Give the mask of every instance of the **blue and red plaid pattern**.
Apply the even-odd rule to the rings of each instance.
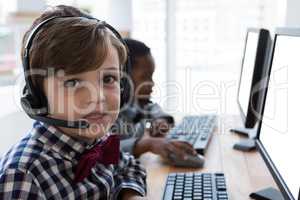
[[[62,133],[55,128],[35,121],[32,131],[18,143],[12,147],[9,151],[0,161],[0,199],[95,199],[117,199],[119,194],[122,189],[131,189],[143,196],[146,194],[146,173],[144,169],[134,157],[125,153],[120,153],[120,160],[118,165],[104,165],[98,162],[92,170],[92,173],[81,182],[77,183],[74,182],[75,169],[80,157],[85,150],[94,146],[81,141],[76,140]]]

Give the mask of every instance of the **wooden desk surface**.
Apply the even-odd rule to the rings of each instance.
[[[152,200],[161,199],[163,195],[166,178],[168,173],[175,172],[195,171],[204,172],[224,172],[225,174],[229,197],[232,200],[244,200],[249,199],[249,193],[271,186],[277,188],[275,183],[263,160],[258,151],[246,152],[237,151],[232,148],[235,143],[243,139],[241,136],[229,132],[229,128],[240,127],[242,124],[240,118],[236,116],[220,116],[218,119],[218,126],[213,135],[206,153],[204,158],[206,158],[204,167],[200,169],[179,168],[166,165],[158,156],[151,153],[146,153],[140,158],[147,171],[147,177],[148,191],[147,198]]]

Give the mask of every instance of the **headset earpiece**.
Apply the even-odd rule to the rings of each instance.
[[[133,88],[132,88],[130,80],[127,79],[130,78],[131,72],[131,65],[129,56],[128,54],[127,60],[124,66],[123,72],[124,74],[120,81],[121,94],[121,108],[125,105],[127,105],[131,103],[133,95]],[[125,41],[123,44],[126,46],[126,45]]]
[[[32,94],[28,93],[28,90],[25,85],[23,93],[23,95],[21,98],[21,105],[25,112],[29,115],[46,115],[48,114],[48,110],[47,106],[43,106],[39,100],[40,99],[35,98]]]

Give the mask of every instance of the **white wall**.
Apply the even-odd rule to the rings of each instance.
[[[33,122],[24,112],[20,111],[17,111],[6,115],[2,117],[0,117],[1,125],[1,131],[0,154],[0,158],[16,143],[29,132],[32,126]]]
[[[300,27],[300,1],[298,0],[287,0],[286,9],[286,15],[285,26],[294,27]]]
[[[117,30],[122,31],[130,31],[132,28],[132,7],[131,0],[110,0],[109,2],[108,23],[112,24]]]
[[[16,91],[16,87],[12,86],[3,87],[3,85],[0,89],[0,122],[1,126],[0,137],[0,157],[14,144],[19,141],[22,136],[28,132],[32,126],[33,121],[22,111],[20,104],[20,97]]]

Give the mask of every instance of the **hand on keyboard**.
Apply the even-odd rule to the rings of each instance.
[[[164,138],[151,138],[151,146],[150,148],[152,153],[158,154],[159,155],[166,159],[168,159],[169,155],[172,153],[176,154],[176,155],[182,159],[186,159],[185,158],[187,152],[190,154],[197,155],[197,152],[194,150],[192,145],[186,142],[180,141],[168,140]]]
[[[181,123],[177,124],[174,128],[170,130],[167,136],[167,138],[173,139],[181,141],[185,141],[193,145],[194,149],[196,149],[198,153],[203,155],[208,146],[211,137],[213,132],[216,125],[216,116],[214,115],[200,115],[198,116],[188,116],[184,117]]]

